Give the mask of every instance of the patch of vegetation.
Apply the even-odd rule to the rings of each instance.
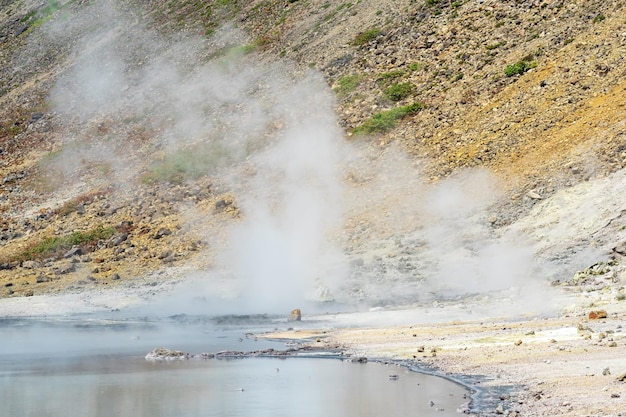
[[[506,41],[501,41],[496,43],[487,45],[484,47],[488,50],[493,50],[505,45],[506,45]]]
[[[417,63],[411,63],[408,68],[410,69],[408,70],[415,72],[413,71],[418,71],[424,68],[424,65],[421,63]]]
[[[57,258],[61,256],[68,250],[77,245],[86,252],[92,252],[95,248],[99,240],[104,240],[113,236],[116,231],[114,227],[100,225],[93,229],[84,232],[78,231],[64,235],[47,237],[31,242],[20,252],[13,257],[9,262],[22,262],[28,260],[33,260],[51,258]]]
[[[72,213],[77,211],[79,207],[84,205],[93,203],[96,200],[106,195],[108,191],[102,190],[97,190],[79,196],[72,199],[68,201],[56,210],[55,209],[54,213],[60,216],[65,216]]]
[[[521,60],[516,63],[507,65],[504,72],[507,77],[511,77],[515,75],[522,75],[530,69],[535,68],[538,64],[534,61],[530,62],[525,60]]]
[[[363,76],[356,74],[354,75],[348,75],[341,78],[337,81],[338,86],[335,90],[339,96],[344,96],[356,90],[358,86],[363,80]]]
[[[352,42],[352,46],[361,46],[366,44],[373,40],[379,36],[384,32],[379,28],[372,28],[364,32],[359,33]]]
[[[412,83],[408,82],[402,83],[396,83],[385,89],[383,93],[385,97],[392,101],[399,101],[404,99],[408,97],[414,93],[415,87]]]
[[[352,131],[353,135],[361,135],[383,133],[392,129],[396,126],[397,121],[409,115],[417,113],[424,107],[422,103],[416,101],[415,103],[408,105],[381,112],[376,114]]]
[[[404,76],[405,72],[401,70],[396,70],[380,74],[377,80],[376,80],[379,85],[388,85],[398,79]]]
[[[179,149],[172,153],[165,156],[160,160],[155,162],[151,167],[149,171],[142,176],[142,180],[147,183],[160,182],[181,183],[188,180],[198,179],[202,176],[214,171],[218,167],[225,166],[234,161],[232,155],[220,144],[216,142],[209,142]]]
[[[592,23],[598,23],[604,21],[606,18],[607,17],[603,14],[598,14],[592,19]]]

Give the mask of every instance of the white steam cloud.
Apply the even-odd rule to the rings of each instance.
[[[289,90],[283,93],[277,107],[284,116],[285,128],[276,142],[252,159],[256,172],[250,182],[251,188],[242,196],[241,203],[247,218],[233,230],[232,247],[228,257],[235,273],[246,281],[245,299],[265,311],[271,308],[285,310],[301,304],[303,295],[313,296],[316,290],[332,287],[341,276],[342,252],[331,240],[331,234],[339,227],[343,202],[339,168],[345,152],[341,132],[336,123],[331,99],[323,80],[311,74]]]
[[[182,149],[208,154],[195,169],[213,176],[216,184],[233,194],[242,215],[238,224],[229,224],[227,239],[205,236],[220,251],[211,270],[202,273],[191,292],[195,296],[222,296],[233,303],[215,303],[234,312],[286,312],[312,299],[371,305],[397,305],[542,284],[543,276],[530,245],[517,235],[495,231],[486,218],[499,196],[497,181],[485,170],[467,171],[433,186],[424,183],[418,164],[393,147],[380,150],[348,145],[337,123],[331,91],[319,74],[301,70],[286,62],[272,63],[259,61],[254,55],[240,55],[231,47],[247,43],[243,35],[226,27],[210,41],[192,38],[171,40],[145,28],[134,14],[109,1],[88,6],[84,16],[76,16],[66,31],[51,27],[52,36],[64,36],[76,46],[66,72],[61,76],[52,94],[56,111],[67,119],[67,140],[80,143],[64,152],[73,163],[86,164],[106,160],[114,167],[111,176],[133,190],[135,175],[146,165],[143,159],[155,153],[166,155]],[[141,131],[150,139],[130,144]],[[201,218],[193,226],[204,227]]]

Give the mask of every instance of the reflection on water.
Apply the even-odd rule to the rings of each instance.
[[[457,408],[467,401],[465,389],[444,379],[415,373],[394,365],[362,364],[326,359],[296,358],[283,359],[263,358],[197,360],[165,362],[148,362],[143,357],[152,347],[161,346],[193,352],[214,352],[225,349],[251,350],[282,346],[245,337],[247,332],[270,328],[270,321],[228,319],[228,325],[211,319],[179,317],[158,323],[144,320],[111,321],[76,319],[37,322],[25,320],[0,322],[0,333],[4,349],[0,352],[0,416],[20,417],[111,416],[245,416],[256,417],[267,416],[364,417],[447,416],[458,415]]]
[[[251,416],[312,416],[360,417],[373,416],[448,416],[457,415],[456,409],[464,402],[465,389],[439,378],[417,374],[396,366],[386,366],[379,364],[357,364],[335,360],[302,358],[280,359],[256,358],[252,359],[169,362],[149,362],[137,357],[109,357],[84,358],[61,363],[39,362],[25,368],[0,372],[0,416]],[[390,373],[399,375],[398,379],[389,379]]]

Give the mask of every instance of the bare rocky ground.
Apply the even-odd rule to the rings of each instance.
[[[225,162],[200,145],[216,136],[271,139],[283,130],[284,114],[270,112],[269,124],[255,125],[253,108],[277,101],[274,90],[295,78],[253,76],[238,84],[227,84],[258,62],[270,75],[275,63],[301,76],[310,68],[318,71],[337,97],[334,106],[337,122],[362,160],[342,173],[349,196],[343,225],[334,238],[351,263],[347,281],[336,297],[386,311],[400,304],[414,306],[413,326],[362,329],[384,315],[363,314],[357,330],[325,330],[322,340],[342,345],[357,355],[414,359],[447,373],[486,376],[485,385],[517,387],[498,412],[523,415],[623,415],[624,382],[616,379],[626,372],[621,324],[625,313],[624,273],[626,189],[626,10],[622,1],[361,1],[181,2],[143,2],[143,9],[111,2],[55,1],[3,1],[0,16],[0,280],[0,315],[47,315],[125,308],[170,291],[194,272],[211,270],[225,241],[225,230],[250,214],[240,209],[241,194],[232,176],[249,182],[257,168],[243,155]],[[217,59],[228,71],[222,82],[247,94],[230,101],[204,99],[204,65]],[[420,110],[365,136],[357,129],[382,112],[420,102]],[[477,167],[490,173],[488,181],[476,185],[462,174]],[[446,312],[436,326],[423,320],[425,306]],[[441,207],[439,197],[462,189],[460,200]],[[457,265],[458,260],[470,259],[470,268],[452,269],[447,276],[442,265]],[[527,268],[526,251],[540,261],[540,269]],[[472,317],[462,307],[469,299],[480,315]],[[607,310],[606,319],[589,320],[588,313]],[[459,285],[459,275],[472,276],[476,283]],[[153,76],[159,66],[173,71]],[[306,93],[296,107],[307,108]],[[225,21],[236,30],[219,29]],[[489,288],[492,280],[508,283]],[[92,63],[105,63],[102,73]],[[239,118],[214,115],[245,114]],[[164,87],[163,79],[179,90]]]

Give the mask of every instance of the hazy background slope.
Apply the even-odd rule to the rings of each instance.
[[[300,297],[371,304],[406,303],[514,288],[536,294],[536,285],[558,284],[605,291],[606,301],[622,299],[624,225],[623,170],[626,164],[626,8],[621,1],[251,1],[173,1],[163,2],[4,1],[0,18],[1,57],[0,196],[1,242],[0,259],[3,296],[35,295],[52,291],[93,289],[113,285],[150,285],[165,278],[199,273],[222,298],[241,292],[263,305],[285,309]],[[274,292],[284,293],[277,304]]]

